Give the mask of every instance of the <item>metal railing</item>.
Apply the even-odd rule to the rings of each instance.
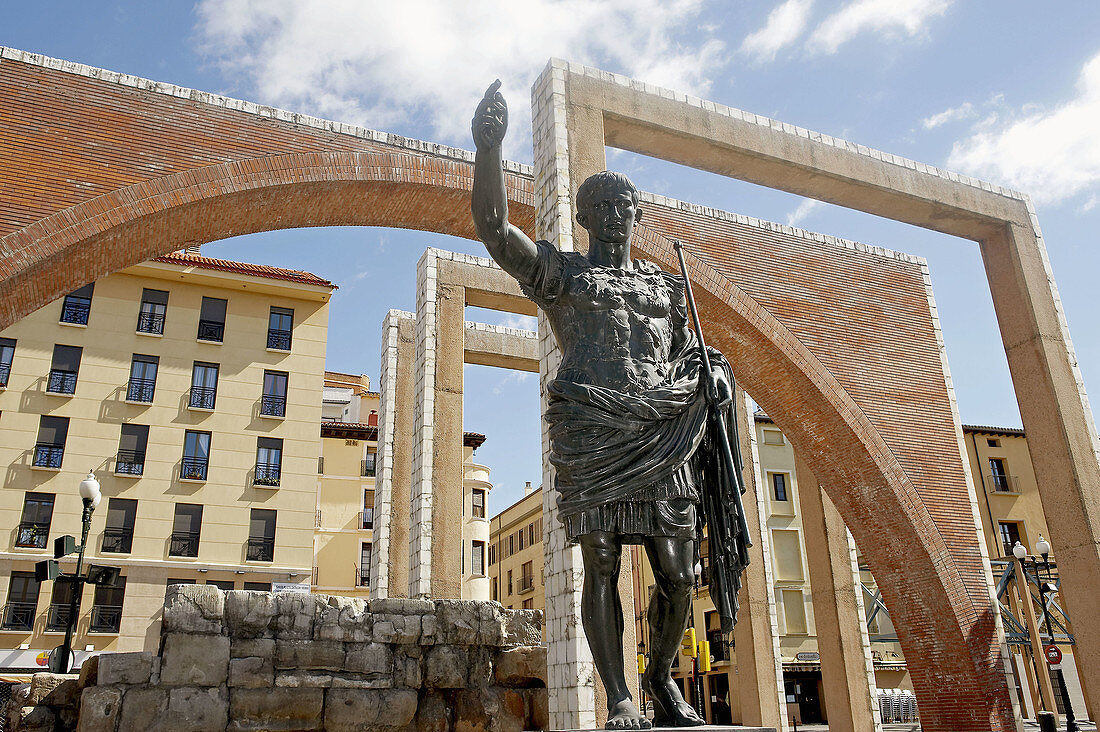
[[[200,532],[190,531],[184,532],[172,532],[170,539],[169,556],[194,557],[198,556],[200,537]]]
[[[281,467],[281,463],[257,463],[255,469],[254,484],[259,485],[276,487],[280,485]]]
[[[48,377],[46,391],[50,393],[65,394],[71,394],[75,393],[78,373],[74,371],[59,369],[51,369]]]
[[[529,576],[521,575],[518,581],[518,587],[517,594],[523,594],[532,591],[534,587],[534,582],[533,575]]]
[[[246,557],[248,561],[272,562],[274,557],[275,540],[261,537],[249,537],[247,542]]]
[[[715,662],[727,661],[731,660],[730,649],[728,643],[720,639],[718,640],[708,640],[709,653]]]
[[[11,364],[8,362],[0,362],[0,387],[6,387],[10,376]]]
[[[37,522],[23,521],[18,525],[15,544],[18,547],[43,549],[47,547],[50,523],[46,522]]]
[[[45,630],[52,632],[63,632],[66,628],[71,612],[71,607],[69,602],[63,603],[52,603],[48,609]]]
[[[9,602],[3,607],[2,626],[5,630],[17,630],[32,631],[37,607],[37,603],[27,602]]]
[[[216,396],[216,387],[208,387],[192,386],[190,390],[189,406],[193,408],[207,409],[211,410],[215,408]]]
[[[131,378],[128,383],[127,394],[127,401],[151,403],[153,400],[155,388],[155,379],[151,379]]]
[[[285,395],[263,394],[261,399],[260,414],[267,416],[276,416],[281,417],[285,416],[286,400]]]
[[[119,450],[116,456],[116,461],[115,472],[128,475],[143,475],[143,471],[145,458],[145,451],[127,450]]]
[[[279,329],[268,329],[267,348],[279,350],[291,350],[291,343],[292,335],[291,331]]]
[[[224,322],[200,319],[198,323],[197,339],[201,340],[215,342],[222,342],[224,337]]]
[[[50,443],[37,443],[34,449],[33,466],[37,467],[54,468],[61,469],[64,451],[64,445],[58,445]]]
[[[370,570],[368,566],[365,571],[361,571],[360,565],[355,565],[355,585],[361,587],[370,586]]]
[[[180,478],[187,480],[198,480],[205,481],[207,478],[208,462],[207,458],[183,457],[181,465]]]
[[[366,509],[360,512],[360,527],[363,529],[373,529],[373,509]]]
[[[985,474],[986,484],[991,492],[998,493],[1018,493],[1018,480],[1017,476],[999,473]]]
[[[80,298],[68,296],[63,304],[60,322],[83,325],[87,325],[90,311],[91,300],[87,298]]]
[[[376,473],[376,459],[373,457],[361,460],[361,477],[374,477]]]
[[[133,527],[128,528],[108,527],[102,531],[102,540],[101,551],[105,553],[130,553],[132,549],[133,535]]]
[[[139,315],[136,331],[143,333],[162,334],[165,322],[165,313],[141,312]]]
[[[92,610],[89,627],[89,632],[110,633],[119,633],[123,608],[118,606],[95,605]]]

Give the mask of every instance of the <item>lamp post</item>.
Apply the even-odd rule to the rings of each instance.
[[[1053,583],[1049,562],[1050,544],[1040,535],[1036,548],[1042,557],[1045,577],[1040,577],[1039,580],[1041,605],[1046,618],[1047,632],[1051,646],[1056,648],[1051,627],[1051,619],[1045,598],[1048,591],[1057,593],[1057,586]],[[1056,666],[1055,671],[1058,680],[1066,718],[1066,732],[1078,732],[1078,728],[1061,667],[1060,661]]]
[[[55,673],[66,673],[71,670],[72,660],[72,635],[79,611],[81,597],[86,579],[82,574],[83,560],[93,512],[101,500],[100,485],[91,470],[88,475],[79,485],[79,494],[83,502],[81,542],[78,547],[77,563],[75,573],[68,578],[71,588],[69,610],[63,644],[53,651],[49,660],[49,669]]]

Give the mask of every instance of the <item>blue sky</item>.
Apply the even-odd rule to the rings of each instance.
[[[1100,389],[1100,332],[1094,302],[1100,259],[1096,242],[1100,218],[1100,2],[1075,0],[1046,5],[1014,0],[542,0],[501,2],[409,0],[403,2],[208,0],[197,3],[81,2],[11,3],[4,10],[0,44],[392,132],[469,148],[468,119],[485,85],[500,76],[513,112],[508,157],[530,163],[529,88],[550,56],[572,59],[1028,192],[1034,199],[1086,385]],[[963,422],[1012,426],[1021,424],[976,244],[620,151],[609,151],[609,166],[629,173],[641,189],[927,257]],[[284,230],[218,242],[204,248],[207,254],[311,270],[341,285],[332,305],[328,365],[334,369],[378,375],[380,322],[387,308],[413,309],[415,264],[426,245],[484,255],[481,244],[422,232],[367,228]],[[524,480],[540,481],[537,379],[484,367],[467,367],[465,428],[489,434],[477,458],[492,467],[496,485],[489,506],[494,513],[520,497]],[[477,310],[469,318],[523,326],[523,319]]]

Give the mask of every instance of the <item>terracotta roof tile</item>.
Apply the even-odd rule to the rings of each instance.
[[[209,269],[318,286],[336,288],[331,282],[311,273],[266,265],[247,263],[230,260],[219,259],[183,252],[175,252],[155,258],[153,261]]]

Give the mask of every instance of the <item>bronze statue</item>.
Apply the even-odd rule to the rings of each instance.
[[[632,230],[641,215],[636,187],[623,175],[605,171],[583,181],[576,194],[577,220],[590,234],[589,253],[562,252],[546,241],[534,242],[509,222],[500,147],[507,129],[507,108],[497,81],[488,89],[472,120],[476,149],[472,209],[475,226],[493,259],[519,281],[523,292],[544,310],[563,356],[555,378],[547,384],[551,462],[556,469],[559,515],[570,540],[581,545],[583,561],[582,620],[595,663],[607,691],[608,729],[645,729],[651,726],[627,690],[623,659],[623,616],[617,584],[623,544],[643,544],[654,570],[657,590],[647,613],[650,632],[650,658],[642,686],[654,701],[657,726],[697,726],[704,722],[683,698],[671,675],[671,666],[688,623],[702,528],[707,523],[714,569],[710,590],[728,633],[735,622],[740,575],[747,561],[748,536],[738,510],[741,490],[740,461],[729,453],[727,427],[733,391],[731,371],[719,352],[705,349],[688,325],[688,282],[648,262],[630,259]],[[703,364],[708,360],[715,363],[708,374]]]

